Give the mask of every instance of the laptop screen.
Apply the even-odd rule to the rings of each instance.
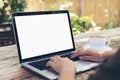
[[[66,13],[62,12],[64,13],[57,13],[37,14],[31,14],[27,15],[27,13],[23,15],[18,15],[14,16],[14,20],[13,22],[15,23],[17,34],[19,46],[21,54],[21,58],[24,59],[25,59],[29,58],[43,55],[51,53],[53,53],[66,50],[72,49],[74,48],[73,39],[70,27],[71,27],[70,25],[68,13],[64,12]],[[22,14],[24,13],[20,13],[18,14]],[[14,15],[14,13],[12,14]]]

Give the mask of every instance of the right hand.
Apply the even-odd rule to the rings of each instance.
[[[73,54],[72,53],[71,58],[74,58],[79,56],[81,60],[85,60],[98,61],[103,61],[107,58],[103,55],[108,54],[104,52],[106,51],[97,50],[93,49],[82,49],[80,50],[79,50]]]

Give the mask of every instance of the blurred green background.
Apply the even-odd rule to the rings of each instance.
[[[76,35],[80,33],[91,32],[97,31],[100,30],[112,28],[119,27],[120,25],[120,0],[0,0],[0,24],[6,24],[11,23],[11,14],[12,12],[35,11],[52,10],[69,10],[70,14],[72,27],[74,35]]]

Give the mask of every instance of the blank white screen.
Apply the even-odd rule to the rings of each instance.
[[[70,27],[68,19],[67,13],[62,13],[60,14],[52,14],[38,15],[34,15],[20,16],[16,16],[15,18],[16,26],[18,34],[19,42],[21,53],[22,59],[24,59],[28,58],[42,55],[55,52],[69,49],[73,48],[73,45],[71,36]]]

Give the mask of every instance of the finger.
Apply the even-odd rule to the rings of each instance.
[[[80,55],[80,52],[79,54],[80,51],[78,51],[74,53],[71,55],[71,58],[74,58]]]
[[[54,62],[54,63],[59,61],[63,58],[57,55],[55,56],[50,58],[50,61]]]
[[[58,60],[62,59],[63,58],[57,55],[54,57]]]
[[[83,56],[79,58],[82,60],[92,60],[94,58],[91,56]]]
[[[64,59],[71,60],[67,57],[62,58]]]
[[[71,58],[76,58],[74,57],[79,56],[79,53],[73,53],[71,56]]]
[[[48,68],[48,66],[53,67],[55,65],[54,62],[50,61],[48,61],[46,65]]]
[[[56,56],[50,58],[51,61],[56,61],[58,59],[55,57]]]
[[[60,56],[56,55],[53,57],[60,58]]]
[[[77,52],[71,55],[71,58],[73,58],[84,55],[86,54],[86,50],[78,50]]]

